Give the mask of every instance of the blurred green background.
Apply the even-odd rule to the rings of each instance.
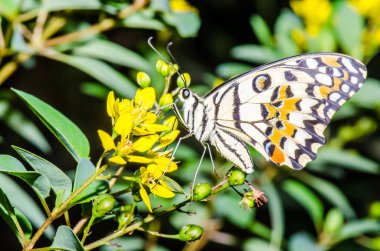
[[[40,154],[69,172],[75,164],[69,155],[50,133],[10,91],[11,86],[37,96],[62,112],[79,126],[90,140],[92,160],[96,160],[103,151],[96,130],[110,127],[106,112],[105,97],[111,88],[124,97],[133,97],[136,88],[135,79],[137,71],[142,70],[152,75],[154,87],[158,90],[164,88],[153,69],[157,56],[147,45],[147,37],[154,36],[154,43],[164,53],[167,42],[174,41],[172,51],[182,70],[190,73],[192,78],[191,89],[204,94],[222,81],[261,64],[288,56],[315,51],[335,51],[351,55],[363,61],[368,66],[369,78],[363,87],[335,116],[325,133],[328,144],[320,149],[317,159],[301,171],[293,171],[285,167],[278,168],[267,163],[253,150],[257,170],[250,177],[267,195],[269,203],[252,211],[241,209],[239,195],[232,190],[225,191],[207,203],[193,203],[186,209],[196,214],[190,215],[178,212],[151,225],[151,229],[165,233],[174,233],[187,223],[197,223],[204,226],[206,232],[201,240],[189,245],[180,241],[161,239],[136,233],[119,241],[131,250],[313,250],[380,250],[380,140],[378,124],[380,116],[380,59],[377,54],[380,43],[380,1],[294,1],[204,0],[200,1],[158,0],[133,2],[118,0],[45,0],[0,0],[1,32],[0,42],[0,153],[15,155],[10,146],[16,145]],[[188,139],[180,148],[175,157],[183,162],[173,178],[187,186],[192,180],[202,147],[193,139]],[[17,239],[1,218],[0,223],[2,249],[7,250],[19,250]],[[198,181],[217,182],[208,159],[203,162]],[[231,166],[216,155],[216,164],[222,173]],[[101,230],[94,230],[93,237],[112,227],[105,224]],[[115,246],[100,250],[118,250]],[[17,184],[29,191],[21,182]]]

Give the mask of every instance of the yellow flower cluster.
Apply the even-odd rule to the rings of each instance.
[[[191,4],[185,0],[171,0],[170,2],[170,6],[173,11],[176,12],[192,12],[196,13],[199,11],[194,7]]]
[[[137,90],[136,94],[133,100],[115,98],[114,93],[110,92],[107,99],[107,113],[112,118],[113,131],[111,135],[104,131],[98,129],[98,133],[105,151],[112,152],[112,157],[109,158],[109,162],[120,165],[125,165],[128,163],[136,163],[146,165],[141,167],[139,180],[140,186],[140,195],[150,212],[152,211],[148,195],[144,187],[145,186],[149,188],[151,193],[164,198],[172,198],[174,194],[164,180],[166,172],[171,172],[177,170],[177,164],[170,159],[171,150],[164,149],[175,140],[179,134],[177,127],[178,123],[175,116],[171,116],[161,122],[156,114],[150,111],[153,107],[156,101],[155,90],[151,87],[146,88]]]
[[[331,3],[327,0],[291,0],[290,5],[293,11],[304,20],[304,21],[308,34],[312,36],[317,36],[323,26],[328,20],[332,11]]]

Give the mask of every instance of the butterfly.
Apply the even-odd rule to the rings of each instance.
[[[323,132],[334,114],[351,96],[357,92],[364,83],[367,73],[365,65],[356,59],[346,55],[335,53],[312,53],[287,58],[255,68],[223,83],[202,97],[185,87],[180,90],[179,97],[183,104],[183,122],[188,129],[189,135],[192,135],[205,146],[202,159],[208,146],[211,155],[209,143],[215,147],[225,158],[247,173],[253,172],[254,164],[250,155],[247,145],[252,146],[268,160],[278,166],[285,165],[298,170],[304,168],[306,164],[316,158],[317,150],[326,143]]]

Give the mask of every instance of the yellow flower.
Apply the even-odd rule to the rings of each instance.
[[[173,11],[176,12],[193,12],[197,13],[198,11],[197,9],[190,4],[185,0],[171,0],[170,2],[170,6]]]
[[[349,0],[350,4],[356,8],[359,12],[359,13],[365,17],[374,18],[376,18],[377,19],[380,13],[380,0]]]
[[[165,198],[171,198],[175,196],[175,193],[171,189],[166,183],[163,178],[164,178],[164,174],[162,168],[164,167],[154,164],[148,164],[147,168],[143,167],[140,168],[141,178],[140,189],[140,195],[142,199],[146,205],[149,211],[152,212],[151,205],[149,198],[143,185],[147,186],[151,193],[160,197]]]
[[[294,12],[304,20],[307,32],[312,36],[318,35],[322,26],[326,23],[330,16],[332,7],[328,0],[291,0],[290,5]]]

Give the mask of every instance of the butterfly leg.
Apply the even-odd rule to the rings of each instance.
[[[164,108],[169,107],[170,107],[175,114],[181,124],[186,128],[187,128],[187,126],[176,104],[177,103],[171,103],[166,105],[165,105],[158,108],[157,107],[158,112],[156,113],[160,113]]]
[[[194,175],[193,181],[191,187],[191,198],[193,198],[193,189],[195,185],[196,179],[200,168],[203,161],[203,159],[207,150],[207,144],[203,142],[201,142],[203,146],[203,151],[198,165]]]
[[[210,158],[211,163],[213,170],[213,171],[217,177],[221,179],[222,177],[217,173],[213,158],[211,148],[209,143],[204,142],[204,143],[201,144],[206,145],[206,147],[207,147]]]

